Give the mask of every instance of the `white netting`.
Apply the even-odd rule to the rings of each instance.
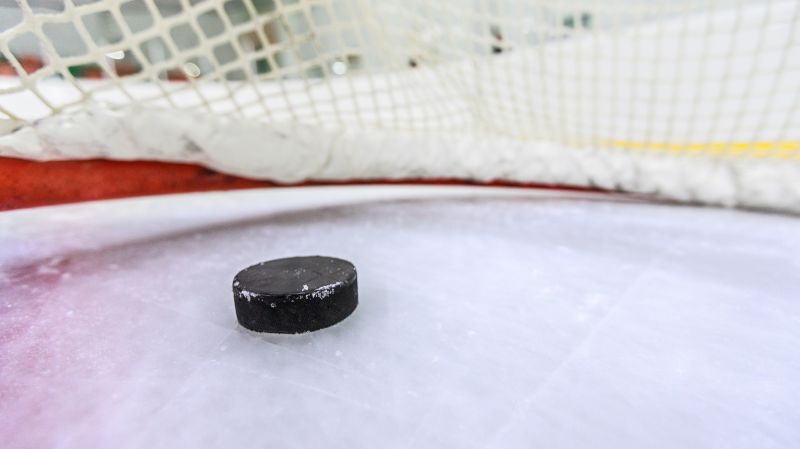
[[[0,118],[7,135],[0,137],[0,154],[33,158],[137,158],[193,161],[238,174],[278,180],[420,177],[453,177],[586,185],[657,194],[683,200],[800,210],[800,10],[798,1],[628,0],[520,0],[378,1],[362,0],[27,1],[1,11],[0,53],[13,76],[0,78]]]

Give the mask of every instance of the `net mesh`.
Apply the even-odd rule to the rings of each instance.
[[[84,139],[79,152],[55,148],[75,144],[61,130],[66,116],[90,130],[99,113],[86,117],[86,111],[169,111],[199,120],[229,120],[261,124],[264,133],[285,133],[302,140],[315,133],[338,153],[325,156],[326,170],[337,156],[361,159],[333,174],[324,170],[284,178],[450,176],[554,182],[648,192],[682,200],[799,209],[798,176],[800,172],[800,32],[800,6],[796,1],[630,0],[574,1],[470,0],[384,2],[365,0],[186,0],[76,1],[29,1],[4,9],[0,47],[6,77],[0,78],[1,149],[8,155],[30,157],[96,157]],[[271,171],[251,172],[252,159],[233,155],[195,160],[250,176],[282,178]],[[109,149],[101,156],[135,158],[137,148],[121,154]],[[202,154],[213,137],[193,139]],[[126,127],[137,121],[135,113],[122,113]],[[270,164],[269,147],[257,150]],[[137,152],[142,158],[160,158],[144,151]],[[171,153],[166,159],[193,159]],[[37,141],[20,132],[32,129]],[[60,118],[59,127],[45,126]],[[351,150],[358,143],[369,150]]]

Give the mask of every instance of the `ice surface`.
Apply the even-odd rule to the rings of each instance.
[[[59,447],[242,447],[487,448],[798,447],[800,443],[800,279],[800,222],[793,217],[726,210],[639,203],[604,197],[492,189],[382,188],[288,189],[164,197],[44,208],[0,214],[0,439],[4,448]],[[230,282],[238,270],[261,260],[303,254],[326,254],[353,260],[359,271],[360,304],[354,315],[333,328],[298,336],[259,335],[236,325]]]

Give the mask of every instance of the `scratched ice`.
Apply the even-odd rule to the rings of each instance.
[[[532,448],[797,447],[800,442],[800,277],[800,223],[797,218],[748,212],[554,196],[445,199],[441,198],[271,209],[281,192],[240,192],[88,204],[0,214],[4,254],[0,256],[0,434],[4,448],[164,447]],[[243,267],[272,258],[315,253],[353,260],[359,271],[360,305],[354,315],[333,328],[298,336],[258,335],[236,325],[230,279]],[[316,189],[299,190],[326,198]]]

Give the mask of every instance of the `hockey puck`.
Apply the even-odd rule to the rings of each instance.
[[[234,304],[238,321],[245,328],[259,332],[294,334],[312,331],[331,326],[341,321],[352,313],[358,304],[357,277],[354,265],[342,259],[320,256],[308,256],[278,259],[260,263],[249,267],[236,274],[233,283]]]

